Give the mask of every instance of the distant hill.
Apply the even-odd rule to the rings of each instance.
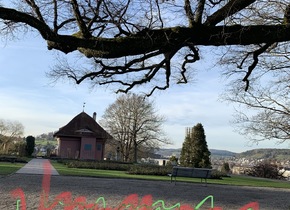
[[[161,155],[163,157],[169,157],[175,155],[177,157],[179,157],[181,152],[181,148],[177,149],[160,149],[154,153]]]
[[[254,149],[252,150],[247,151],[237,154],[236,157],[238,158],[242,158],[263,159],[268,159],[285,160],[290,159],[290,149]]]
[[[169,157],[173,155],[176,155],[174,156],[179,157],[181,152],[181,148],[177,149],[159,149],[156,153],[164,157]],[[211,155],[212,156],[217,156],[230,157],[234,157],[237,153],[232,152],[225,150],[210,149]]]
[[[228,157],[246,158],[249,159],[267,159],[286,160],[290,160],[290,149],[256,149],[250,150],[240,153],[236,153],[229,151],[225,150],[211,149],[210,148],[211,156],[216,158],[223,157],[227,158]],[[160,155],[163,157],[169,157],[173,155],[177,157],[179,157],[180,156],[181,148],[177,148],[179,149],[160,149],[155,153]]]
[[[210,149],[211,155],[212,156],[220,156],[229,157],[233,157],[237,155],[237,153],[225,150]]]

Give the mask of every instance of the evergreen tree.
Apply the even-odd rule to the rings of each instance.
[[[27,136],[29,137],[26,137],[26,152],[28,156],[31,156],[34,151],[35,143],[35,137],[31,136]]]
[[[190,159],[192,151],[191,144],[190,131],[187,129],[185,140],[184,140],[181,152],[180,159],[180,163],[182,166],[186,166],[186,167],[191,165],[191,161]]]
[[[187,129],[185,140],[183,144],[183,145],[180,158],[180,162],[182,166],[201,168],[206,168],[211,167],[210,156],[210,152],[207,145],[204,129],[201,123],[199,123],[191,129]]]

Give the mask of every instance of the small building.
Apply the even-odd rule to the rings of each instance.
[[[282,176],[283,177],[290,181],[290,168],[288,167],[281,167],[280,169],[279,167],[279,172]]]
[[[247,166],[233,166],[231,170],[232,174],[240,175],[245,174],[247,174],[251,169],[251,167]]]
[[[103,160],[104,157],[105,145],[106,140],[112,138],[96,121],[96,113],[93,114],[93,118],[84,112],[82,112],[74,117],[68,124],[61,128],[54,135],[57,139],[58,143],[58,147],[57,156],[61,158],[80,159]]]
[[[168,160],[170,159],[155,159],[155,161],[159,164],[157,165],[164,166],[165,166],[172,161]],[[177,163],[172,164],[175,165],[177,165]]]
[[[141,158],[141,163],[151,164],[163,166],[165,166],[171,161],[168,159],[158,159],[147,157],[149,158]]]

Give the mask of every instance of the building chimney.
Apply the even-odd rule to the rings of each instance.
[[[96,122],[96,115],[97,115],[95,111],[93,114],[93,118]]]

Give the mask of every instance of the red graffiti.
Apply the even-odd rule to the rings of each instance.
[[[145,195],[139,202],[139,198],[137,194],[132,194],[128,196],[115,208],[107,207],[105,200],[103,197],[98,198],[94,203],[87,203],[86,197],[82,196],[77,197],[73,200],[71,192],[63,192],[58,195],[54,198],[53,202],[49,202],[50,185],[51,177],[51,169],[48,160],[44,165],[44,176],[42,182],[42,191],[40,197],[39,203],[38,210],[52,210],[58,205],[62,205],[64,210],[75,210],[73,209],[86,210],[90,209],[99,210],[137,210],[165,209],[169,210],[173,209],[186,210],[199,210],[203,203],[209,199],[211,200],[211,206],[210,210],[222,210],[222,207],[214,207],[213,202],[213,196],[209,196],[199,203],[195,208],[191,206],[186,204],[182,205],[178,203],[173,206],[166,206],[163,200],[153,201],[152,195]],[[17,199],[17,210],[26,210],[27,206],[25,196],[25,194],[21,188],[18,188],[10,192],[13,197]],[[259,204],[256,202],[252,202],[246,205],[239,209],[241,210],[259,210]]]

